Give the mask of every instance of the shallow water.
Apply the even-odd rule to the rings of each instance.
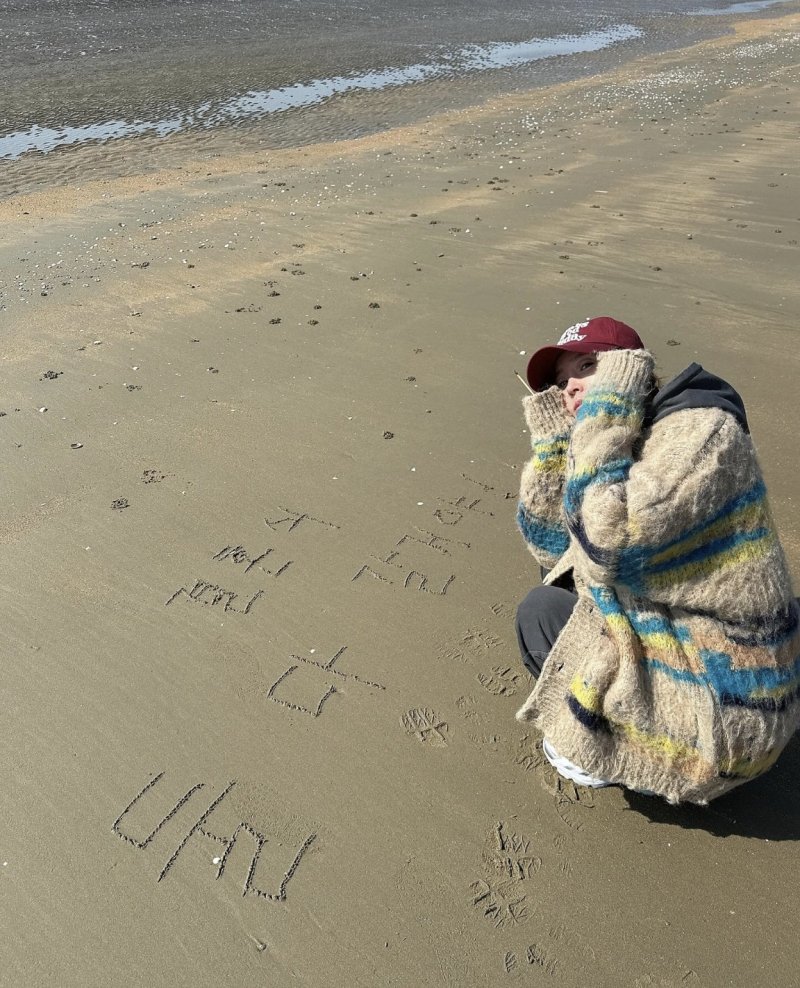
[[[759,12],[789,3],[793,0],[745,0],[745,2],[728,4],[721,6],[710,6],[691,11],[690,13],[696,15],[712,15],[719,16],[731,14],[743,15]]]
[[[0,26],[0,159],[40,158],[69,149],[101,145],[109,151],[124,137],[165,143],[179,133],[202,152],[213,135],[218,153],[242,141],[272,148],[353,137],[483,101],[495,94],[558,82],[599,71],[646,52],[674,48],[725,30],[732,16],[769,8],[782,0],[714,4],[698,9],[696,0],[608,0],[590,5],[549,0],[509,0],[497,11],[473,0],[250,0],[141,0],[12,0],[2,3]],[[110,173],[134,167],[127,152],[114,165],[108,153]]]
[[[147,134],[163,137],[178,131],[199,127],[205,128],[246,121],[295,109],[319,105],[340,94],[376,91],[445,78],[453,78],[485,71],[521,66],[541,60],[597,51],[641,36],[643,31],[631,25],[622,24],[580,35],[564,35],[521,42],[504,42],[466,46],[443,54],[438,60],[312,80],[274,89],[248,92],[221,100],[210,100],[159,120],[108,120],[78,126],[50,127],[35,124],[27,130],[14,132],[0,137],[0,158],[14,159],[30,151],[45,152],[74,144]]]

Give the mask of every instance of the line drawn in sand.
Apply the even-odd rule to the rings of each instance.
[[[242,896],[252,895],[273,902],[285,902],[288,886],[306,852],[317,837],[317,833],[310,833],[301,843],[279,883],[276,891],[268,891],[256,885],[256,873],[261,855],[269,839],[248,822],[240,821],[230,837],[219,836],[208,829],[206,825],[207,820],[236,786],[236,780],[232,780],[212,801],[186,832],[160,871],[157,881],[161,882],[167,875],[190,840],[197,835],[221,844],[224,849],[221,855],[212,860],[217,866],[215,880],[223,876],[231,852],[242,833],[252,839],[255,845],[248,870],[242,886]],[[161,772],[148,782],[128,804],[112,825],[112,830],[118,837],[138,850],[145,850],[168,823],[187,805],[194,795],[205,787],[205,783],[197,783],[186,791],[145,837],[138,839],[121,830],[122,820],[143,800],[148,796],[164,777],[165,773]]]
[[[401,547],[407,552],[409,548],[408,543],[415,542],[423,547],[431,549],[443,556],[449,556],[454,546],[470,549],[472,544],[444,537],[413,526],[418,535],[405,533],[395,542],[395,547],[382,556],[370,553],[370,558],[405,573],[402,585],[405,589],[412,587],[418,591],[439,596],[445,596],[448,588],[455,579],[455,574],[451,574],[443,580],[441,589],[430,589],[428,574],[408,566],[404,561],[396,561],[402,554],[397,547]],[[363,564],[351,578],[351,582],[355,582],[365,573],[384,583],[394,584],[395,580],[388,575],[379,572],[369,564]]]
[[[221,610],[226,613],[232,612],[234,613],[249,614],[251,609],[257,600],[264,595],[264,590],[258,590],[250,599],[243,609],[235,607],[234,602],[239,595],[235,592],[228,590],[204,580],[196,580],[191,590],[181,587],[165,602],[165,606],[169,606],[178,597],[183,594],[192,602],[214,607],[222,604]]]
[[[248,564],[244,572],[248,574],[253,567],[257,565],[274,551],[270,546],[259,556],[252,558],[241,544],[234,546],[228,545],[212,556],[213,561],[222,561],[227,559],[238,565],[244,563]],[[275,571],[259,567],[260,571],[276,578],[283,574],[292,564],[293,560],[288,560]]]
[[[287,534],[292,532],[304,522],[310,522],[339,531],[340,526],[322,519],[315,518],[306,512],[300,512],[281,506],[279,511],[286,512],[284,516],[279,518],[273,519],[264,518],[265,524],[275,533],[277,526],[288,524]]]
[[[282,706],[308,715],[315,718],[321,714],[323,707],[329,698],[336,693],[341,691],[333,684],[328,682],[314,707],[310,707],[284,699],[275,695],[278,688],[303,666],[309,666],[324,672],[326,678],[336,676],[340,682],[352,681],[361,685],[381,690],[387,689],[384,685],[364,679],[353,673],[345,673],[334,667],[336,662],[347,649],[345,644],[325,663],[321,663],[302,656],[291,655],[293,662],[275,681],[269,688],[266,693],[267,698]]]

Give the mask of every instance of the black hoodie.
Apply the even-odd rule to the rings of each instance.
[[[719,408],[733,415],[743,430],[749,434],[749,428],[743,401],[739,395],[730,384],[706,370],[697,363],[693,363],[656,392],[646,410],[643,426],[647,428],[674,412],[690,408]]]

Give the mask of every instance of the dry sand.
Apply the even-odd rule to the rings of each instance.
[[[0,524],[6,609],[0,878],[3,936],[0,982],[16,986],[411,986],[531,984],[621,986],[795,986],[800,955],[795,932],[800,746],[794,743],[771,774],[704,810],[675,808],[612,788],[595,794],[559,783],[513,715],[529,686],[516,657],[513,608],[537,575],[514,527],[517,474],[527,452],[516,379],[529,351],[583,316],[609,312],[640,328],[667,378],[695,359],[731,380],[743,394],[794,574],[800,562],[796,499],[800,206],[798,16],[740,26],[736,37],[641,62],[616,75],[506,99],[479,109],[358,142],[199,163],[138,179],[83,181],[84,165],[103,150],[63,156],[71,185],[10,197],[0,207],[5,337],[2,412],[6,511]]]

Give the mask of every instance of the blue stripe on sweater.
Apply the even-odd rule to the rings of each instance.
[[[729,551],[749,542],[756,542],[771,535],[770,528],[761,527],[750,531],[740,531],[727,536],[712,540],[683,555],[674,557],[667,561],[649,567],[647,575],[654,575],[683,567],[692,563],[701,562],[713,556]]]
[[[575,718],[586,728],[593,731],[609,731],[610,727],[607,719],[602,715],[589,710],[581,704],[578,700],[572,693],[568,693],[566,697],[566,703]]]
[[[579,422],[596,417],[602,414],[615,418],[628,418],[641,415],[641,410],[642,403],[638,396],[633,400],[616,392],[601,391],[594,394],[588,392],[577,412],[576,421]]]
[[[532,445],[532,457],[536,459],[537,463],[542,464],[549,460],[565,459],[569,444],[569,433],[562,436],[557,436],[551,439],[535,441]]]
[[[735,706],[763,712],[771,712],[776,713],[786,710],[800,698],[800,685],[792,690],[775,697],[771,696],[761,697],[744,697],[724,695],[720,697],[722,705]]]
[[[623,483],[627,480],[632,462],[631,458],[620,458],[569,478],[565,485],[563,501],[568,527],[583,550],[592,561],[605,568],[616,570],[618,550],[610,550],[593,543],[587,534],[582,516],[582,502],[589,487],[599,484],[608,485]]]
[[[790,667],[762,667],[733,669],[731,657],[727,653],[700,649],[700,655],[706,667],[702,673],[697,674],[687,669],[676,669],[658,660],[648,659],[646,665],[663,673],[674,681],[694,684],[711,688],[723,702],[749,706],[754,704],[764,709],[770,709],[769,705],[781,701],[782,697],[756,696],[752,694],[765,694],[794,686],[794,695],[800,685],[800,656]]]
[[[800,605],[797,600],[793,599],[784,611],[774,615],[770,614],[759,619],[747,628],[740,627],[723,624],[723,630],[727,638],[736,644],[757,648],[763,647],[770,648],[777,648],[793,638],[797,633],[800,626]]]
[[[623,483],[627,480],[632,461],[628,458],[622,458],[602,465],[583,474],[574,475],[566,481],[564,493],[564,506],[569,529],[583,550],[591,560],[607,569],[616,568],[617,551],[606,549],[593,543],[586,532],[581,513],[582,503],[588,488],[596,484],[609,485],[619,483]]]
[[[708,518],[688,529],[675,538],[655,546],[637,546],[624,549],[620,554],[617,573],[618,578],[636,592],[645,593],[647,575],[704,558],[707,551],[705,545],[680,557],[651,566],[651,559],[699,536],[727,516],[756,503],[765,498],[767,490],[760,479],[750,488],[730,501]]]
[[[763,481],[759,479],[753,486],[724,505],[713,515],[703,520],[674,539],[648,552],[652,555],[666,551],[684,541],[689,540],[702,533],[715,524],[724,517],[753,504],[766,497],[766,489]]]
[[[570,532],[588,557],[594,562],[613,574],[616,564],[616,552],[612,550],[605,550],[593,543],[587,536],[582,520],[578,518],[568,518],[568,526]]]
[[[546,521],[532,514],[520,502],[517,514],[517,523],[526,541],[535,548],[557,557],[562,556],[569,546],[569,536],[563,525]]]
[[[674,638],[682,644],[686,644],[692,640],[688,629],[659,616],[652,616],[645,618],[640,617],[636,612],[628,612],[627,617],[638,636],[645,635],[664,634]]]
[[[626,481],[633,461],[627,457],[608,462],[584,472],[578,472],[567,479],[564,492],[564,500],[565,510],[571,515],[577,514],[586,491],[591,486],[597,484],[609,485]]]
[[[591,585],[589,589],[598,608],[604,616],[613,615],[621,615],[626,616],[614,591],[609,587],[603,586]]]

